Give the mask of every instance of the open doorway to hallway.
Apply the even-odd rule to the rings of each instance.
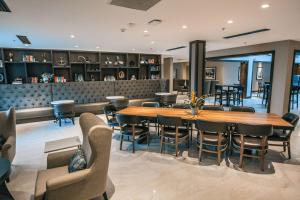
[[[290,108],[289,106],[290,112],[297,114],[298,116],[300,113],[299,97],[300,93],[300,50],[296,50],[294,53],[294,58],[292,74],[290,94]]]
[[[267,53],[254,54],[248,55],[232,56],[215,58],[211,58],[206,62],[205,79],[205,94],[209,96],[207,99],[207,104],[222,104],[225,108],[229,108],[231,106],[247,106],[254,107],[257,112],[268,112],[271,100],[272,73],[274,54],[272,51]]]

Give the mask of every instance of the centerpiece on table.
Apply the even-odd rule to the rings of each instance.
[[[205,96],[197,97],[196,98],[196,93],[193,91],[191,94],[191,98],[189,102],[190,107],[191,109],[192,115],[197,115],[198,113],[199,108],[204,105],[205,101]]]

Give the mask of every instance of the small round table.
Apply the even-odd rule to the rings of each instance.
[[[14,199],[10,193],[6,185],[6,181],[9,177],[11,170],[11,164],[9,160],[2,158],[0,158],[0,199],[3,200],[14,200]]]

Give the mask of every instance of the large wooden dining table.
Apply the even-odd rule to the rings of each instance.
[[[252,124],[268,124],[273,125],[274,128],[293,129],[293,126],[289,123],[281,118],[279,115],[267,113],[249,113],[243,112],[221,111],[199,110],[198,115],[193,116],[190,109],[163,108],[141,107],[131,106],[121,110],[117,112],[120,114],[137,116],[144,117],[155,117],[158,115],[180,117],[185,120],[191,121],[202,120],[218,122],[232,123],[237,124],[241,123]]]

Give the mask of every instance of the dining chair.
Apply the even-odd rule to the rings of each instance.
[[[120,150],[122,150],[122,146],[124,138],[124,136],[127,136],[127,141],[132,142],[132,153],[135,153],[135,143],[137,140],[141,140],[145,138],[146,136],[147,140],[147,144],[149,148],[149,141],[150,137],[149,128],[144,126],[139,125],[142,121],[143,119],[137,116],[126,115],[120,114],[116,114],[116,117],[120,127],[121,138],[120,141]]]
[[[268,143],[268,137],[272,135],[273,131],[273,129],[272,125],[266,124],[261,125],[255,124],[238,124],[237,127],[237,132],[240,134],[236,136],[233,136],[233,150],[239,150],[240,156],[239,167],[243,169],[244,157],[257,158],[260,160],[260,167],[262,171],[264,171],[264,167],[265,155],[267,153]],[[254,150],[258,152],[258,155],[254,155],[247,153],[250,151],[251,153],[253,149]],[[244,150],[249,150],[247,151]]]
[[[253,107],[243,106],[233,106],[231,107],[230,107],[229,111],[236,112],[244,112],[255,113],[255,109]]]
[[[227,91],[223,89],[223,86],[221,85],[216,84],[215,87],[215,92],[214,96],[215,96],[214,100],[214,104],[215,106],[217,102],[221,105],[223,105],[223,100],[227,100]]]
[[[115,114],[116,115],[117,110],[114,105],[109,104],[104,107],[104,113],[106,117],[108,125],[113,128],[114,131],[116,126],[117,127],[119,126],[119,122],[118,124]]]
[[[234,86],[236,90],[236,104],[239,105],[241,104],[243,107],[244,93],[244,86],[243,86],[239,84],[238,84]]]
[[[269,82],[265,82],[264,85],[263,93],[262,104],[266,105],[264,106],[267,107],[267,105],[268,105],[271,94],[271,84]]]
[[[221,161],[221,154],[227,150],[228,146],[228,140],[227,127],[226,123],[222,122],[216,122],[201,120],[197,120],[196,123],[196,127],[198,131],[197,139],[197,143],[199,148],[199,162],[201,162],[202,158],[202,152],[217,154],[217,164],[220,165]]]
[[[158,130],[157,119],[156,117],[147,117],[143,118],[147,121],[147,124],[150,131],[150,127],[155,127],[155,130],[158,134]],[[160,107],[160,106],[159,102],[143,102],[142,105],[142,107],[152,107],[156,108]]]
[[[177,94],[171,94],[167,95],[162,95],[161,98],[160,102],[163,107],[172,107],[173,104],[176,104],[177,96]]]
[[[160,151],[162,154],[164,149],[165,151],[165,146],[166,144],[175,146],[175,151],[176,158],[178,155],[178,148],[179,144],[186,143],[188,148],[189,148],[189,132],[187,128],[180,128],[183,124],[182,119],[179,117],[172,117],[159,115],[157,116],[160,132],[160,136],[161,142],[160,147]]]
[[[287,113],[283,115],[282,118],[283,119],[293,125],[294,128],[291,130],[278,129],[274,129],[273,133],[272,135],[268,137],[270,147],[271,146],[282,146],[285,153],[286,151],[286,147],[288,150],[288,158],[291,159],[291,151],[290,142],[291,134],[293,133],[294,129],[297,125],[299,120],[299,116],[295,114],[291,113]]]
[[[205,105],[200,108],[203,110],[209,110],[220,111],[224,111],[224,109],[222,105]]]
[[[112,99],[110,100],[110,104],[114,105],[117,110],[121,110],[127,107],[128,107],[129,103],[129,99],[127,98],[123,98],[125,99]]]

